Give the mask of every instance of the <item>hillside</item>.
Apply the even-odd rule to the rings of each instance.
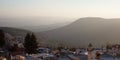
[[[41,32],[51,30],[59,28],[67,25],[71,23],[72,22],[65,22],[63,23],[58,23],[49,25],[45,25],[35,26],[29,26],[19,27],[21,28],[29,30],[37,33],[37,32]]]
[[[39,32],[51,30],[62,27],[69,24],[70,23],[74,20],[76,19],[73,18],[64,18],[60,17],[62,18],[54,17],[23,17],[15,18],[11,18],[5,17],[7,18],[2,17],[4,18],[0,17],[0,27],[11,27],[23,29],[28,30],[35,32]]]
[[[5,32],[10,34],[14,36],[18,35],[25,36],[27,32],[31,32],[30,31],[22,29],[9,27],[0,27],[0,29],[1,29]]]
[[[58,44],[60,43],[65,44],[69,46],[85,47],[87,47],[88,44],[91,43],[96,47],[101,47],[102,45],[106,45],[107,43],[116,44],[114,43],[119,43],[120,41],[120,19],[107,19],[95,17],[88,17],[84,18],[81,18],[74,22],[64,27],[48,31],[40,33],[40,34],[44,34],[44,36],[46,36],[49,42],[50,41],[56,41],[56,39]]]

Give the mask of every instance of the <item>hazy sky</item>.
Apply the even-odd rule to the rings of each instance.
[[[96,17],[111,18],[117,18],[119,17],[120,19],[120,0],[0,0],[0,16],[3,17],[16,17],[31,16],[36,16],[51,17],[73,17],[71,18],[80,17]]]

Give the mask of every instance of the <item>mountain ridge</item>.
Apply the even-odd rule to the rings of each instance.
[[[90,43],[94,43],[92,44],[96,46],[94,47],[99,47],[103,45],[107,45],[105,44],[108,43],[108,42],[112,44],[114,44],[120,42],[119,39],[120,39],[119,35],[120,37],[120,27],[118,26],[120,26],[119,22],[120,24],[120,19],[111,19],[97,18],[91,17],[93,18],[81,18],[72,23],[68,25],[54,30],[52,30],[46,31],[41,33],[46,36],[47,36],[48,40],[50,40],[55,41],[53,40],[61,41],[65,42],[65,40],[67,44],[75,46],[88,47],[86,46]]]
[[[0,29],[1,29],[6,33],[8,33],[14,36],[20,36],[18,35],[22,36],[25,36],[28,32],[32,32],[31,31],[23,29],[11,27],[0,27]]]

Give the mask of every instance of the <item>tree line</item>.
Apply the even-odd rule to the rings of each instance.
[[[38,45],[36,35],[35,37],[34,33],[27,33],[25,37],[23,45],[24,45],[25,52],[29,54],[36,53],[37,53],[37,51]],[[0,31],[0,49],[2,50],[5,46],[5,34],[3,30],[1,28]],[[12,49],[14,51],[18,48],[17,45],[14,45]],[[8,48],[8,50],[9,50],[9,49]]]

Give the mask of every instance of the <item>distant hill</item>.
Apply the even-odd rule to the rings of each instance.
[[[49,25],[45,25],[35,26],[30,26],[20,27],[24,29],[30,30],[37,33],[37,32],[41,32],[51,30],[55,29],[60,28],[67,25],[71,23],[72,22],[66,22],[62,23],[58,23]]]
[[[10,18],[0,17],[0,27],[11,27],[23,29],[28,30],[35,32],[39,32],[51,30],[62,27],[69,24],[70,23],[76,19],[74,18],[64,18],[60,17],[62,18],[58,17],[24,17]]]
[[[87,47],[89,43],[91,43],[96,47],[101,47],[103,45],[107,45],[105,44],[109,43],[113,44],[120,43],[120,19],[107,19],[96,17],[87,17],[85,18],[81,18],[74,22],[68,25],[61,28],[56,29],[47,31],[40,33],[41,34],[42,34],[47,37],[48,41],[56,41],[57,39],[57,43],[60,44],[60,43],[70,46],[85,47]],[[52,44],[54,44],[53,42]]]
[[[0,29],[1,29],[5,32],[10,34],[14,36],[21,35],[21,36],[25,36],[27,32],[31,32],[30,31],[22,29],[9,27],[0,27]]]

